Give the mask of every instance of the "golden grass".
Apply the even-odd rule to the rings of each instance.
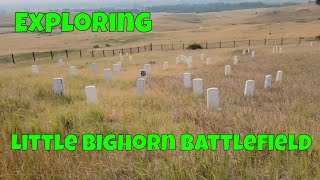
[[[271,47],[255,47],[257,54],[256,60],[252,61],[246,56],[241,55],[241,49],[225,49],[194,51],[176,51],[135,54],[133,62],[129,62],[127,57],[123,62],[123,71],[110,82],[103,80],[103,68],[112,67],[112,64],[119,61],[118,57],[95,59],[99,71],[95,74],[90,72],[91,59],[71,59],[66,61],[64,67],[59,67],[57,60],[44,59],[38,62],[40,75],[31,75],[31,62],[22,62],[16,65],[8,64],[0,64],[0,81],[0,178],[55,179],[164,179],[320,179],[320,144],[318,139],[320,130],[320,88],[319,79],[320,75],[319,46],[312,48],[306,45],[300,47],[292,46],[285,46],[283,55],[272,55]],[[274,134],[285,133],[308,134],[312,136],[314,141],[312,148],[305,152],[284,152],[270,151],[238,152],[218,150],[213,152],[151,151],[110,152],[104,151],[85,152],[80,150],[74,152],[60,151],[10,151],[11,133],[60,133],[64,135],[71,133],[81,135],[85,133],[102,134],[114,133],[121,134],[174,133],[178,138],[181,133],[201,134],[212,133],[238,133],[243,135],[251,133],[267,133]],[[219,87],[222,112],[209,112],[206,108],[206,97],[193,97],[191,90],[183,90],[182,77],[183,72],[192,72],[192,78],[202,78],[206,88]],[[157,62],[152,66],[153,74],[147,80],[145,97],[137,97],[135,83],[143,64],[150,61]],[[271,73],[274,79],[277,70],[284,70],[284,84],[273,84],[271,91],[267,92],[263,89],[264,76]],[[89,106],[85,104],[84,86],[96,84],[99,100],[98,106]],[[53,95],[53,77],[63,77],[65,81],[66,97],[60,98]],[[181,54],[192,55],[195,62],[193,70],[187,70],[187,65],[175,65],[175,57]],[[245,81],[249,79],[256,80],[256,92],[254,98],[245,98],[243,94]],[[225,64],[232,64],[233,55],[238,55],[241,62],[238,66],[232,66],[232,77],[223,76]],[[206,66],[199,61],[201,52],[214,59],[213,66]],[[78,69],[78,77],[70,77],[67,68],[74,64]],[[166,73],[162,71],[162,64],[165,60],[169,62],[169,69]]]

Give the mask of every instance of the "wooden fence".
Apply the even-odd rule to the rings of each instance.
[[[0,62],[11,62],[15,64],[21,60],[28,61],[35,61],[42,58],[47,57],[51,58],[52,60],[56,59],[67,58],[87,58],[110,57],[115,56],[120,54],[120,53],[124,54],[128,53],[130,54],[134,54],[153,51],[165,51],[182,50],[186,50],[191,43],[180,43],[153,45],[152,43],[142,46],[128,48],[116,49],[99,49],[95,50],[90,49],[84,50],[70,50],[42,52],[35,52],[20,54],[15,54],[0,56]],[[301,37],[297,38],[287,38],[265,39],[237,40],[231,41],[209,42],[199,43],[203,49],[228,48],[244,47],[257,46],[265,46],[286,45],[295,44],[299,45],[304,42],[317,42],[319,45],[320,39],[319,37]]]

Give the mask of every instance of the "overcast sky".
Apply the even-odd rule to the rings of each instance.
[[[154,5],[173,4],[196,3],[207,3],[224,2],[228,3],[233,2],[248,2],[261,1],[267,3],[272,3],[295,2],[306,2],[309,0],[196,0],[198,1],[192,0],[0,0],[0,10],[11,11],[16,11],[24,9],[38,10],[49,9],[59,9],[68,8],[75,9],[88,8],[111,7],[121,7],[125,8],[132,7],[141,6],[148,5],[146,6]]]
[[[122,2],[120,1],[124,2],[124,0],[86,0],[24,0],[26,1],[18,0],[0,0],[0,5],[10,5],[22,3],[25,4],[29,4],[42,3],[40,4],[47,3],[53,3],[51,4],[58,3],[76,3],[74,2],[81,3],[106,3],[111,2],[109,3]],[[280,1],[293,1],[298,2],[296,1],[305,2],[308,0],[277,0]],[[126,1],[133,2],[137,2],[142,1],[144,0],[125,0]],[[223,0],[206,0],[209,1],[215,2],[218,1],[223,2]],[[254,1],[256,0],[233,0],[234,1]],[[261,1],[267,2],[271,0],[260,0]],[[154,0],[154,2],[159,2],[159,0]],[[227,2],[232,0],[225,0]],[[177,0],[171,0],[172,1],[179,1]],[[166,0],[168,2],[170,2],[170,0]],[[192,0],[189,1],[192,2]],[[276,2],[276,0],[273,1]],[[255,1],[259,1],[259,0],[258,0]],[[151,1],[153,0],[149,0]]]

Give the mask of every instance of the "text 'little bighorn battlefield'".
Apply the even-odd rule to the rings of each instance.
[[[91,28],[92,32],[134,32],[136,30],[142,33],[150,32],[152,29],[151,12],[142,12],[136,15],[136,16],[129,12],[106,13],[102,12],[94,12],[90,15],[86,13],[79,13],[75,15],[71,15],[70,12],[62,12],[61,14],[53,12],[45,13],[40,12],[38,13],[16,12],[15,17],[15,32],[34,32],[36,31],[50,33],[56,28],[61,27],[61,32],[71,32],[76,30],[83,31],[87,31]]]

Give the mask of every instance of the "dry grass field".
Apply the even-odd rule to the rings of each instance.
[[[138,54],[134,54],[131,63],[126,56],[122,63],[122,72],[109,81],[103,80],[103,69],[119,61],[119,57],[91,59],[67,59],[63,67],[59,67],[57,59],[53,61],[48,57],[36,62],[39,68],[39,75],[31,75],[31,61],[22,61],[16,64],[0,63],[0,178],[9,179],[196,179],[320,179],[320,59],[320,47],[317,43],[311,48],[309,43],[298,45],[283,46],[283,54],[272,54],[272,47],[251,47],[258,53],[254,61],[247,55],[242,55],[242,49],[247,48],[160,52],[156,51]],[[314,7],[293,7],[287,8],[228,12],[191,15],[190,19],[180,15],[165,14],[155,15],[154,32],[144,35],[136,33],[133,35],[125,33],[85,34],[79,33],[46,35],[36,34],[0,34],[2,42],[0,48],[2,55],[12,51],[19,52],[57,48],[90,48],[98,42],[102,44],[112,38],[117,40],[114,46],[127,46],[149,42],[166,42],[239,39],[250,37],[266,38],[265,23],[271,23],[272,37],[293,37],[318,35],[319,20],[313,18],[320,12]],[[226,134],[297,134],[308,134],[314,139],[313,146],[307,151],[302,152],[278,151],[224,151],[220,148],[216,151],[194,151],[190,152],[174,151],[100,151],[86,152],[79,150],[73,152],[63,151],[10,151],[11,133],[31,134],[58,133],[62,135],[75,134],[80,136],[87,133],[98,134],[146,134],[155,133],[160,134],[173,133],[177,137],[182,133],[201,134],[221,133]],[[206,96],[195,97],[191,91],[183,88],[182,74],[189,71],[193,78],[203,78],[205,89],[212,87],[219,87],[221,111],[215,113],[206,109]],[[139,70],[149,61],[156,61],[152,66],[152,75],[146,79],[146,94],[142,97],[136,96],[136,81],[139,76]],[[99,105],[86,105],[84,86],[93,85],[97,87]],[[53,81],[54,77],[64,77],[66,97],[56,97],[53,92]],[[256,80],[256,91],[254,97],[246,98],[243,94],[245,81],[251,79]],[[188,69],[186,64],[175,64],[175,57],[182,54],[193,56],[194,69]],[[264,76],[269,74],[273,76],[272,90],[267,91],[263,89]],[[200,61],[200,52],[213,59],[213,65],[206,65]],[[282,84],[273,83],[278,70],[284,71],[284,80]],[[73,77],[68,73],[69,66],[77,66],[79,76]],[[224,76],[224,68],[226,64],[232,65],[232,73],[230,77]],[[90,72],[90,65],[94,60],[98,66],[98,73]],[[277,10],[282,14],[277,17],[281,23],[270,22]],[[237,54],[241,64],[234,66],[232,59]],[[162,67],[163,62],[169,62],[169,71],[163,71]],[[291,16],[290,12],[304,12],[303,16]],[[199,20],[204,29],[200,30],[196,26]],[[121,38],[128,43],[121,43]],[[304,18],[304,22],[296,22]]]

